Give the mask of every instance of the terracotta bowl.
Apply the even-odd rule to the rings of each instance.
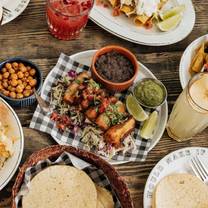
[[[60,145],[55,145],[48,147],[32,154],[20,169],[18,174],[14,185],[12,189],[12,208],[16,208],[15,202],[15,198],[20,189],[24,179],[24,175],[27,168],[33,166],[39,162],[39,161],[47,159],[47,158],[54,159],[60,156],[63,152],[67,152],[72,154],[79,158],[96,166],[97,168],[102,169],[105,174],[108,178],[112,187],[120,201],[122,207],[129,208],[134,208],[134,206],[128,189],[126,184],[122,178],[115,169],[111,165],[101,158],[94,154],[86,151],[75,148],[70,146]]]
[[[132,85],[134,81],[137,76],[138,70],[138,63],[136,58],[134,54],[129,51],[128,49],[118,46],[114,45],[109,45],[111,46],[107,46],[100,49],[94,54],[92,61],[91,69],[92,75],[93,78],[103,85],[103,86],[112,91],[116,91],[118,92],[123,91],[127,89]],[[131,61],[134,67],[134,74],[132,78],[124,82],[118,83],[113,82],[106,79],[101,76],[97,71],[95,65],[97,59],[102,55],[111,51],[116,51],[125,56]]]

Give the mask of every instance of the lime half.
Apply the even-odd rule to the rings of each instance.
[[[158,113],[159,112],[155,111],[151,113],[149,117],[144,123],[140,132],[140,136],[145,139],[152,139],[152,137],[154,133],[155,129],[157,125],[158,119]]]
[[[161,31],[169,31],[175,28],[180,22],[182,18],[182,15],[181,14],[177,14],[177,15],[171,17],[165,20],[158,23],[157,25]]]
[[[165,20],[169,18],[178,14],[181,14],[185,9],[185,5],[180,5],[175,7],[174,7],[169,10],[162,12],[159,13],[160,18],[163,20]]]
[[[128,112],[133,116],[136,120],[142,122],[140,121],[145,121],[148,117],[147,113],[146,113],[137,101],[135,97],[131,95],[128,95],[127,99],[126,100],[126,104]]]

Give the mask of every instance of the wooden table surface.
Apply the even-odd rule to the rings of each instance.
[[[117,44],[128,48],[135,53],[139,61],[146,65],[167,87],[168,93],[169,113],[181,90],[178,69],[181,56],[186,47],[195,39],[200,36],[208,33],[208,27],[207,23],[208,15],[208,1],[193,0],[196,12],[196,24],[191,34],[184,40],[171,46],[155,47],[143,46],[128,42],[112,35],[90,21],[78,39],[73,41],[60,41],[51,36],[48,31],[45,16],[45,0],[31,0],[25,11],[16,19],[0,28],[0,61],[16,56],[22,56],[35,62],[42,69],[44,78],[55,64],[61,52],[70,55],[79,52],[91,49],[97,49],[108,44]],[[123,165],[117,165],[116,168],[123,177],[127,183],[136,208],[143,208],[143,192],[146,180],[151,170],[159,160],[172,151],[185,147],[197,146],[208,147],[208,129],[203,132],[190,141],[178,143],[169,138],[165,131],[160,141],[156,146],[149,154],[145,162],[133,162]],[[28,128],[31,119],[36,106],[25,107],[27,108],[15,108],[23,126],[25,137],[25,146],[22,164],[30,154],[37,150],[55,143],[49,135]],[[0,193],[0,208],[10,207],[10,201],[11,189],[15,179],[15,175],[12,180]]]

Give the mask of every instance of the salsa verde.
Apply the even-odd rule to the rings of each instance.
[[[154,107],[158,106],[163,102],[166,95],[165,96],[165,91],[163,86],[153,79],[144,79],[144,80],[140,82],[135,86],[134,90],[134,94],[140,103],[148,107]]]

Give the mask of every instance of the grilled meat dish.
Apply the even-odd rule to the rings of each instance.
[[[89,74],[85,71],[81,73],[76,77],[76,78],[68,87],[64,95],[64,101],[68,103],[73,104],[75,96],[76,93],[80,85],[81,84],[83,83],[85,79],[89,79],[90,78]]]
[[[120,122],[119,121],[125,114],[126,113],[125,106],[121,101],[118,101],[114,104],[112,103],[108,105],[103,113],[99,115],[95,122],[102,130],[106,130],[111,126],[116,124]]]
[[[75,107],[77,106],[80,110],[90,121],[98,126],[104,133],[104,140],[109,144],[117,148],[120,147],[123,140],[133,130],[135,126],[135,120],[133,117],[129,117],[129,115],[126,111],[125,104],[119,100],[114,96],[109,96],[105,89],[102,89],[99,84],[94,81],[86,71],[81,72],[75,79],[68,87],[64,95],[64,101],[69,104]],[[51,120],[57,120],[57,115],[55,119]],[[61,129],[63,130],[64,128],[62,125]],[[63,120],[62,116],[59,120],[62,119]],[[64,122],[66,119],[64,116]]]
[[[113,146],[114,146],[118,148],[120,145],[122,141],[122,139],[126,137],[135,127],[135,119],[132,117],[129,118],[129,119],[124,122],[120,124],[115,125],[107,130],[104,135],[104,137],[105,141]]]

